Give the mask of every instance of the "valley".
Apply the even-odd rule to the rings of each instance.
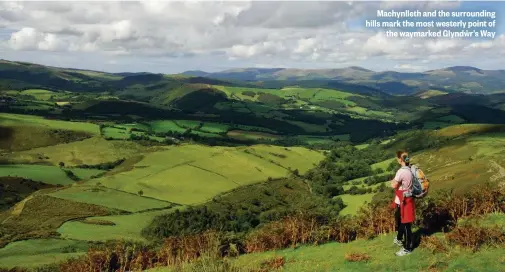
[[[450,89],[433,87],[442,75],[455,74],[453,80],[461,79],[463,73],[495,74],[500,73],[459,67],[408,75],[416,80],[430,82],[430,88],[366,83],[376,72],[357,67],[339,70],[313,71],[288,69],[258,70],[251,77],[251,70],[204,73],[191,72],[173,75],[145,73],[125,74],[60,68],[20,62],[0,61],[0,269],[50,269],[71,264],[122,242],[127,249],[157,250],[178,239],[197,239],[209,231],[227,235],[219,244],[230,265],[261,269],[264,262],[275,257],[282,258],[286,271],[311,271],[318,264],[322,271],[343,266],[350,270],[372,269],[382,271],[393,257],[382,253],[392,238],[387,219],[377,232],[354,234],[343,244],[344,236],[335,236],[345,222],[349,228],[367,213],[384,215],[393,194],[389,182],[398,168],[394,155],[397,150],[409,150],[415,164],[420,166],[432,182],[429,201],[435,201],[440,193],[449,192],[456,198],[465,196],[481,185],[497,186],[505,181],[505,95],[487,85],[467,91],[457,83]],[[262,235],[298,216],[302,225],[308,217],[321,236],[296,241],[297,250],[262,244]],[[466,260],[468,253],[459,248],[454,252],[458,265],[479,269],[482,264]],[[371,262],[348,261],[346,255],[357,248],[367,248],[358,252],[370,256]],[[429,249],[421,248],[417,257],[423,268],[433,268]],[[433,255],[435,266],[452,267],[443,255]],[[182,261],[178,260],[154,271],[176,271]],[[405,84],[404,75],[381,73],[389,80]],[[497,255],[495,248],[477,253],[486,261]],[[395,264],[395,269],[413,269],[407,261]],[[438,228],[435,235],[444,235]]]

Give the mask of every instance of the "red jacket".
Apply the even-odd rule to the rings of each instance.
[[[400,200],[400,205],[401,223],[413,223],[415,220],[415,202],[413,197],[410,197],[404,198],[403,193],[405,191],[397,189],[396,191],[395,189],[395,194]],[[391,205],[395,208],[397,204],[396,204],[393,199],[393,204]]]

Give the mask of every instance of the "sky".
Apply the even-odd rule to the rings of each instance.
[[[376,71],[391,70],[405,72],[415,72],[454,66],[473,66],[483,69],[505,69],[505,22],[499,19],[505,16],[505,2],[476,2],[454,1],[407,2],[389,1],[360,2],[243,1],[187,1],[183,2],[169,1],[118,2],[110,1],[77,2],[73,1],[0,1],[0,59],[31,62],[54,66],[116,72],[135,72],[178,73],[189,70],[200,70],[212,72],[245,67],[317,69],[336,68],[359,66]],[[479,11],[483,9],[496,12],[496,37],[492,39],[424,38],[411,39],[389,38],[385,36],[386,29],[365,27],[365,20],[376,19],[378,9],[399,11],[412,10]]]

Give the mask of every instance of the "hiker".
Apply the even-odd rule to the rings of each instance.
[[[391,181],[391,185],[395,190],[395,198],[392,206],[395,208],[395,216],[397,229],[398,233],[396,238],[394,240],[394,244],[403,247],[395,254],[398,256],[404,256],[410,254],[413,249],[413,237],[411,228],[415,218],[415,202],[412,193],[413,180],[414,178],[410,168],[410,159],[408,153],[403,151],[397,151],[396,156],[397,160],[401,167],[397,172],[394,179]]]

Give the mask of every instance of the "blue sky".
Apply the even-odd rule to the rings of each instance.
[[[284,67],[306,69],[335,68],[351,66],[360,66],[377,71],[392,70],[407,72],[428,70],[457,65],[475,66],[484,69],[504,69],[502,60],[505,55],[505,23],[501,21],[505,12],[505,2],[446,2],[442,1],[428,2],[285,2],[179,2],[169,1],[131,2],[70,2],[56,1],[46,2],[0,1],[0,58],[32,62],[50,65],[117,72],[124,71],[145,71],[167,73],[176,73],[188,70],[218,71],[232,68],[255,67]],[[364,29],[364,19],[375,19],[377,9],[402,11],[406,9],[415,10],[478,11],[484,9],[497,12],[497,36],[493,39],[398,39],[385,37],[381,29]]]

